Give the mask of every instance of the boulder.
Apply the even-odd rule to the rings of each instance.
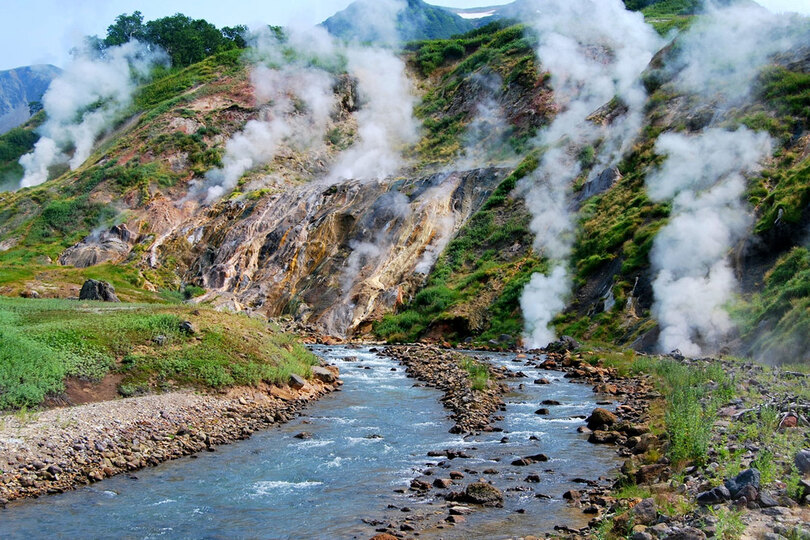
[[[794,463],[799,472],[804,475],[810,474],[810,449],[805,449],[798,451],[794,459]]]
[[[296,374],[291,374],[289,378],[289,384],[293,389],[299,390],[303,388],[306,384],[306,380],[300,376]]]
[[[85,282],[80,290],[79,299],[84,300],[112,302],[120,302],[115,293],[114,287],[108,282],[90,279]]]
[[[726,479],[724,483],[726,488],[729,490],[732,499],[736,499],[745,487],[750,485],[757,491],[759,490],[761,474],[757,469],[752,468],[742,472],[732,479]]]
[[[180,330],[185,333],[190,335],[194,335],[197,333],[197,329],[191,321],[185,320],[180,323]]]
[[[311,367],[312,375],[317,379],[325,383],[330,384],[334,383],[337,379],[332,371],[326,368],[318,366]]]
[[[683,527],[685,528],[675,529],[663,538],[666,540],[706,540],[706,534],[699,530],[692,527]]]
[[[655,523],[658,517],[658,513],[655,502],[651,497],[643,500],[635,506],[633,507],[632,511],[634,518],[634,523],[642,525],[651,525]]]
[[[467,486],[464,495],[465,500],[470,503],[488,506],[502,506],[504,499],[503,493],[497,488],[485,482],[475,482]]]
[[[580,343],[573,338],[569,336],[563,336],[557,341],[551,343],[546,347],[546,351],[558,353],[563,353],[571,351],[575,351],[581,347]]]
[[[617,418],[615,414],[603,408],[595,408],[586,420],[588,428],[592,430],[597,430],[601,429],[605,426],[610,426],[617,422]]]
[[[708,506],[722,503],[730,499],[731,499],[731,494],[725,486],[719,486],[701,493],[697,497],[697,503],[703,506]]]

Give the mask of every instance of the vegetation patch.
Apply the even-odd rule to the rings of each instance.
[[[119,390],[124,395],[189,386],[203,389],[242,385],[286,382],[292,372],[307,377],[316,358],[291,337],[269,328],[264,322],[239,315],[226,314],[199,308],[137,304],[109,304],[63,300],[33,300],[0,298],[0,410],[38,406],[48,397],[60,394],[64,389],[64,378],[71,376],[96,382],[112,371],[124,376]],[[190,332],[183,325],[184,321],[191,321],[197,330]]]

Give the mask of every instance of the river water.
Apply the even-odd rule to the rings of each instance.
[[[576,430],[597,399],[588,386],[570,383],[555,372],[542,371],[516,362],[514,355],[483,355],[490,361],[527,374],[529,378],[512,380],[504,420],[495,424],[505,431],[467,438],[447,432],[453,426],[439,402],[439,391],[415,385],[400,365],[365,348],[319,347],[314,352],[340,367],[344,388],[307,407],[306,414],[282,426],[254,434],[252,438],[216,450],[136,472],[137,480],[122,475],[69,493],[11,504],[0,512],[0,539],[57,538],[369,538],[375,530],[360,519],[390,521],[391,507],[442,508],[440,500],[416,499],[412,493],[396,493],[431,465],[437,477],[445,477],[448,470],[464,470],[467,482],[484,475],[483,470],[494,469],[498,474],[487,477],[507,494],[504,508],[478,511],[459,527],[425,530],[422,538],[505,538],[550,530],[554,524],[583,525],[582,512],[568,508],[560,496],[567,490],[580,487],[575,478],[594,479],[609,472],[618,463],[612,449],[589,445]],[[463,449],[473,457],[439,464],[427,455],[428,450]],[[543,452],[552,460],[527,467],[511,467],[512,459]],[[547,398],[562,402],[547,417],[534,414]],[[540,474],[541,483],[527,484],[523,479],[530,473]],[[531,382],[538,377],[547,377],[553,384],[537,386]],[[294,436],[304,430],[313,436],[303,441]]]

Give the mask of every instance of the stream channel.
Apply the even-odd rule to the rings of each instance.
[[[576,430],[599,400],[588,385],[571,383],[558,372],[540,370],[516,359],[515,354],[469,353],[528,376],[508,381],[512,391],[504,397],[507,405],[503,420],[493,424],[504,431],[465,437],[448,433],[453,424],[439,401],[442,394],[407,377],[403,366],[364,347],[313,347],[318,356],[339,366],[344,387],[316,402],[288,424],[254,434],[251,439],[136,472],[136,479],[121,475],[72,492],[9,504],[0,514],[0,539],[60,538],[281,538],[368,538],[374,535],[375,523],[402,522],[401,508],[408,507],[416,514],[447,515],[447,504],[434,488],[424,497],[407,490],[411,480],[432,468],[435,477],[447,477],[450,470],[464,472],[465,478],[454,482],[454,491],[484,476],[505,493],[505,507],[477,510],[458,526],[443,525],[422,530],[420,538],[509,538],[550,531],[556,523],[579,527],[588,521],[579,510],[568,507],[561,494],[570,489],[582,489],[579,478],[594,480],[609,473],[619,463],[613,448],[591,445]],[[446,461],[427,457],[428,450],[461,449],[472,457]],[[511,466],[513,459],[541,452],[549,456],[550,461],[522,467]],[[535,415],[543,399],[560,401],[547,415]],[[528,474],[539,474],[540,483],[526,483]],[[305,430],[314,436],[306,441],[294,437]],[[546,377],[552,384],[535,385],[533,379]]]

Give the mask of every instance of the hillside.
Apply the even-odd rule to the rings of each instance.
[[[51,81],[62,71],[53,65],[38,65],[36,66],[28,66],[0,72],[0,135],[26,122],[32,114],[30,107],[31,102],[40,102]]]
[[[440,39],[467,32],[474,27],[472,23],[443,8],[431,5],[419,0],[397,0],[375,1],[360,0],[355,2],[326,20],[322,24],[331,34],[344,40],[366,42],[393,43],[427,39]],[[386,23],[392,13],[396,15],[393,24]]]
[[[317,103],[282,110],[257,99],[256,65],[238,49],[224,52],[141,86],[111,133],[99,139],[88,159],[73,171],[54,168],[47,183],[0,196],[0,287],[7,296],[35,291],[43,297],[71,297],[87,276],[112,281],[127,300],[157,299],[194,286],[203,294],[196,300],[222,307],[290,318],[314,331],[340,336],[375,336],[395,341],[425,339],[503,347],[524,342],[526,325],[519,299],[533,276],[551,273],[555,261],[537,247],[537,211],[526,203],[526,189],[546,164],[543,150],[531,139],[554,124],[559,115],[552,74],[537,55],[538,36],[532,27],[494,23],[455,39],[416,42],[406,50],[407,71],[390,56],[372,58],[393,77],[409,76],[420,100],[374,86],[361,69],[321,58],[314,64],[294,59],[286,69],[296,77],[312,77],[312,65],[323,66],[325,100],[333,104],[323,117],[313,117]],[[641,128],[612,165],[601,157],[614,124],[628,115],[624,104],[608,99],[592,106],[582,126],[597,125],[604,135],[571,148],[579,171],[567,187],[572,233],[568,263],[574,292],[550,321],[559,334],[653,351],[658,346],[660,327],[656,321],[654,240],[671,219],[672,203],[644,193],[663,162],[658,145],[663,134],[699,135],[721,127],[767,131],[775,141],[763,170],[747,173],[746,197],[754,211],[752,228],[734,242],[732,264],[743,289],[729,309],[739,331],[723,341],[737,352],[778,359],[804,345],[806,260],[801,231],[806,222],[807,58],[802,49],[767,57],[757,69],[754,87],[729,109],[677,86],[681,69],[675,47],[664,47],[639,77],[650,94],[638,107]],[[240,140],[246,126],[259,130],[268,114],[291,114],[288,126],[320,126],[310,139],[274,141],[269,156],[257,156],[225,187],[210,187],[231,166],[229,139]],[[366,148],[363,133],[372,126],[398,142],[389,148]],[[393,163],[384,174],[362,172],[360,150]],[[394,109],[410,116],[411,107],[422,128],[417,133],[407,122],[387,123]]]

